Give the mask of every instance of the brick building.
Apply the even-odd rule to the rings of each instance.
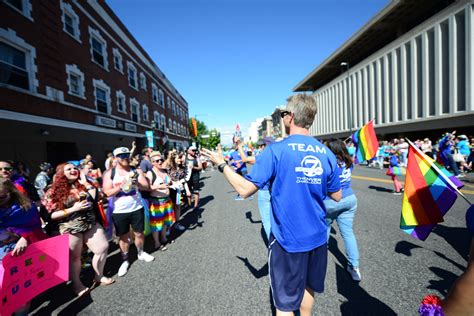
[[[145,131],[154,130],[155,142],[160,146],[186,147],[189,143],[188,122],[188,105],[186,101],[104,1],[100,0],[79,1],[75,0],[0,0],[0,145],[2,149],[1,159],[15,159],[33,166],[44,160],[54,163],[82,158],[87,153],[91,153],[100,162],[104,160],[107,152],[118,146],[129,146],[134,139],[140,147],[145,145]]]

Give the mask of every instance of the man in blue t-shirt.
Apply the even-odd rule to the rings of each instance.
[[[229,159],[230,164],[234,169],[234,171],[238,174],[242,176],[246,176],[247,174],[247,168],[246,164],[243,160],[238,150],[238,140],[234,145],[234,151],[231,152]],[[245,200],[239,195],[241,194],[237,194],[237,196],[234,200]]]
[[[314,299],[314,292],[323,292],[327,261],[327,255],[325,211],[323,200],[328,196],[336,201],[341,199],[340,171],[334,154],[316,139],[310,136],[309,129],[313,122],[317,109],[316,101],[311,95],[297,94],[288,99],[287,108],[280,113],[289,137],[282,141],[271,145],[260,154],[250,174],[244,178],[233,171],[226,163],[220,152],[216,153],[203,149],[203,154],[211,159],[238,193],[244,197],[248,197],[270,182],[272,211],[271,216],[271,235],[269,247],[269,270],[272,292],[277,313],[300,311],[302,315],[310,315]]]

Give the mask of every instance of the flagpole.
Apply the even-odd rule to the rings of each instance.
[[[438,173],[462,198],[470,205],[472,205],[472,204],[468,198],[461,192],[460,191],[452,181],[439,169],[436,165],[432,163],[428,160],[425,160],[430,162],[431,167],[433,167]],[[420,154],[423,156],[425,156],[425,154],[419,149],[407,138],[405,138],[408,143]]]

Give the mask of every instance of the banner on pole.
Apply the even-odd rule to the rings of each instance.
[[[154,148],[154,142],[153,131],[146,131],[145,133],[147,140],[147,147]]]

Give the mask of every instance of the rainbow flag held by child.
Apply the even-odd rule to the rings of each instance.
[[[355,132],[352,136],[352,140],[355,146],[356,150],[354,156],[354,162],[357,164],[371,159],[375,157],[377,153],[379,145],[374,129],[373,120],[372,120]]]
[[[443,217],[453,205],[457,197],[457,189],[460,189],[463,185],[461,181],[454,177],[448,171],[418,149],[412,142],[408,141],[410,145],[409,150],[402,207],[400,223],[400,228],[407,233],[416,238],[421,240],[425,240],[437,223],[443,222]]]

